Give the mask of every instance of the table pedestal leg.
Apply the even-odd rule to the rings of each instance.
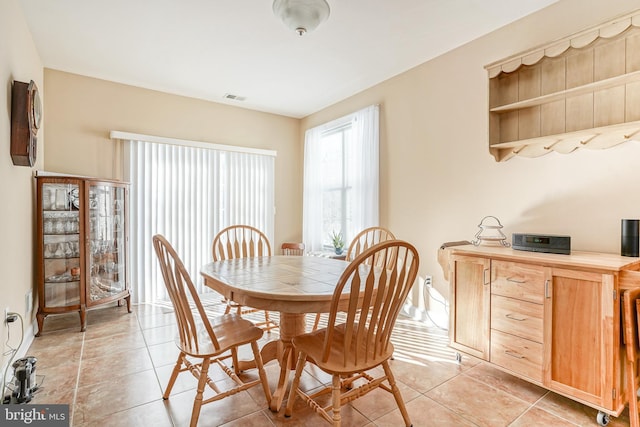
[[[290,371],[295,368],[297,357],[295,353],[291,342],[292,338],[305,332],[305,314],[280,313],[280,339],[278,349],[278,358],[281,368],[278,383],[272,397],[270,409],[274,412],[278,411],[284,399],[289,381]]]

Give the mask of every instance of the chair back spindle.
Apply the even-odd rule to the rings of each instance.
[[[154,248],[158,258],[167,291],[174,307],[181,343],[184,348],[192,349],[196,353],[200,351],[203,345],[197,332],[202,326],[208,333],[206,345],[213,345],[214,349],[219,350],[219,345],[217,339],[191,279],[177,253],[164,236],[156,235],[153,239]],[[196,309],[197,317],[196,318],[189,302],[191,300]]]
[[[213,261],[268,256],[272,255],[270,242],[265,234],[261,231],[254,227],[246,225],[234,225],[221,230],[214,238],[212,245],[212,251]],[[225,312],[226,314],[230,313],[231,309],[235,308],[240,316],[241,315],[252,313],[258,310],[251,308],[245,308],[241,305],[224,299],[227,305]],[[268,311],[264,311],[265,321],[256,323],[256,326],[264,327],[264,330],[269,331],[278,327],[277,323],[271,319]]]
[[[213,261],[241,258],[267,256],[271,256],[271,246],[269,240],[263,232],[254,227],[245,225],[234,225],[221,230],[215,237],[212,246]]]
[[[370,227],[363,230],[354,238],[350,244],[346,254],[345,260],[350,261],[354,260],[357,256],[371,247],[386,240],[392,240],[396,239],[393,233],[388,229],[381,227]],[[381,264],[377,257],[371,260],[376,265]]]
[[[303,256],[305,251],[305,247],[304,243],[286,242],[281,245],[282,253],[284,255]]]
[[[335,334],[343,334],[342,343],[344,350],[343,360],[345,366],[349,363],[366,363],[383,355],[388,351],[392,331],[403,304],[416,278],[419,261],[418,253],[410,243],[394,240],[388,240],[371,247],[354,259],[338,281],[332,302],[324,344],[323,361],[327,361],[331,353]],[[350,293],[346,308],[339,298],[345,288]],[[342,324],[337,322],[339,312],[346,312],[346,321]]]
[[[395,238],[394,234],[389,230],[382,227],[376,226],[367,228],[358,233],[354,239],[351,242],[345,256],[345,261],[353,261],[357,256],[371,247],[386,240],[394,240]],[[379,254],[367,261],[373,265],[379,266],[388,261],[393,261],[393,259],[389,260],[385,260],[379,259],[381,255]],[[317,330],[321,316],[318,312],[313,326],[313,330]]]

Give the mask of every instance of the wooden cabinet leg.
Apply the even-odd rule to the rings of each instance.
[[[79,312],[80,318],[81,328],[81,332],[85,332],[86,330],[86,311],[85,307],[81,307]]]
[[[46,316],[46,314],[39,312],[38,312],[36,316],[38,327],[38,331],[35,336],[38,337],[41,335],[43,329],[43,325],[44,319]]]

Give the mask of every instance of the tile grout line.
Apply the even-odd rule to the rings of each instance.
[[[426,395],[426,392],[421,395],[425,398],[428,399],[435,404],[439,406],[447,411],[464,420],[467,421],[475,426],[480,427],[474,420],[467,417],[466,414],[458,412],[455,410],[447,406],[441,402],[432,398],[431,397]]]
[[[546,390],[546,392],[539,398],[534,402],[524,411],[512,421],[509,425],[509,426],[514,424],[515,423],[529,412],[543,399],[552,391]],[[554,414],[550,414],[554,416],[556,415]],[[540,409],[542,408],[537,408]],[[544,411],[547,412],[549,411]]]
[[[75,417],[76,411],[76,404],[78,392],[80,375],[82,367],[86,332],[82,332],[82,342],[80,352],[80,356],[78,366],[78,371],[76,377],[76,383],[74,389],[72,403],[71,413],[69,423],[70,421],[69,427],[73,427],[73,421]]]
[[[448,411],[454,414],[458,417],[464,420],[469,422],[475,426],[479,426],[475,421],[466,414],[448,406],[444,403],[439,400],[433,398],[426,393],[428,393],[454,380],[460,376],[465,374],[465,371],[460,371],[460,372],[428,390],[421,394],[429,399]],[[484,384],[484,382],[479,381],[471,376],[465,375],[466,377]],[[469,369],[474,368],[473,367],[467,368]]]
[[[569,423],[578,426],[580,425],[575,423],[574,422],[567,419],[563,416],[561,414],[555,413],[544,408],[536,406],[539,403],[546,397],[554,392],[550,390],[546,390],[546,393],[544,394],[532,404],[530,408],[521,415],[521,416],[528,412],[535,407],[537,409],[559,418]]]
[[[148,341],[141,323],[140,316],[138,316],[138,312],[136,310],[132,310],[132,312],[136,317],[138,328],[142,336],[147,354],[151,362],[151,364],[155,377],[160,389],[161,396],[164,394],[164,390],[158,374],[157,367],[153,360],[149,347]],[[163,406],[171,423],[172,426],[177,427],[176,423],[170,411],[164,403]],[[164,397],[161,397],[161,402],[165,401]]]
[[[550,394],[553,393],[551,390],[545,389],[545,393],[536,400],[535,402],[531,403],[519,397],[511,395],[504,390],[494,386],[470,375],[465,371],[458,373],[458,375],[464,375],[468,378],[472,379],[481,383],[499,392],[505,393],[513,398],[529,405],[530,406],[506,426],[511,425],[535,407],[551,415],[561,419],[570,423],[576,425],[576,424],[568,420],[560,415],[536,406],[537,404]],[[485,363],[483,360],[479,363]],[[477,365],[473,366],[476,367]]]
[[[154,375],[160,387],[161,395],[163,390],[158,374],[149,350],[149,346],[145,337],[138,313],[132,309],[131,315],[135,315],[136,319],[136,323],[139,331],[140,331],[145,345],[144,346],[145,350],[151,361],[152,370],[154,371]],[[112,416],[125,411],[154,402],[152,401],[125,408],[120,409],[108,415]],[[169,410],[165,407],[166,414],[173,427],[178,427],[173,418]],[[83,336],[83,348],[84,346],[84,334]],[[78,387],[76,384],[76,394]],[[164,400],[161,396],[160,400],[163,401]],[[75,394],[74,396],[74,403],[75,401]],[[78,383],[79,381],[79,375],[78,377]],[[69,427],[74,427],[70,425]]]
[[[149,347],[150,347],[139,317],[137,312],[132,312],[132,314],[135,314],[139,330],[142,336],[147,354],[151,362],[151,365],[154,372],[154,375],[159,386],[161,394],[162,395],[164,390],[157,371],[158,366],[154,362]],[[175,365],[175,362],[171,363]],[[149,328],[152,329],[154,328]]]
[[[473,380],[488,387],[493,389],[496,393],[501,393],[525,404],[529,405],[524,411],[506,425],[507,427],[510,426],[519,419],[532,409],[536,404],[551,392],[548,390],[539,398],[535,402],[531,403],[517,396],[515,396],[502,389],[473,376],[469,375],[467,371],[472,369],[486,362],[482,361],[480,363],[471,367],[467,370],[461,372],[456,376],[462,375],[469,379]],[[556,416],[555,414],[549,413],[552,415]]]

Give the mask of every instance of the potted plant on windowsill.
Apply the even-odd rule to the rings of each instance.
[[[344,247],[344,240],[341,232],[337,234],[334,230],[331,235],[331,239],[333,247],[336,255],[341,255],[343,251]]]

